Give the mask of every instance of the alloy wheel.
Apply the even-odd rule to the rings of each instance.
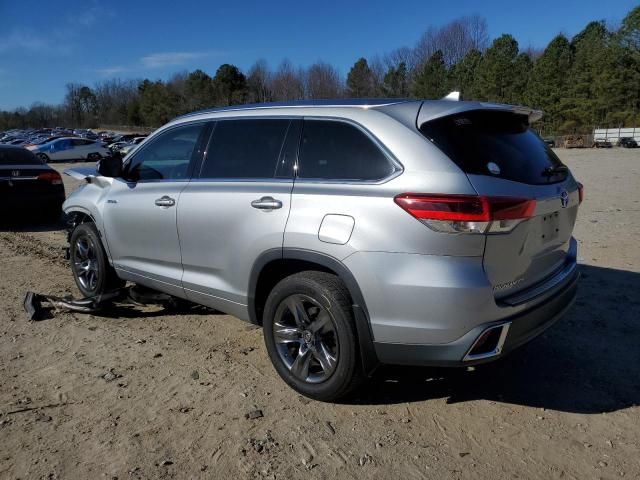
[[[338,362],[339,354],[339,346],[335,322],[330,312],[314,299],[306,295],[294,294],[283,300],[277,308],[273,325],[273,335],[279,357],[292,374],[300,380],[310,383],[319,383],[328,379],[334,372]]]
[[[79,282],[86,290],[92,291],[96,289],[100,275],[98,259],[98,251],[92,239],[87,235],[81,235],[76,240],[74,246],[74,269]]]

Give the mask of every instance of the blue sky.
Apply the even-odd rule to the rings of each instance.
[[[381,54],[402,46],[413,46],[429,25],[441,25],[461,15],[480,14],[487,19],[491,38],[507,32],[514,35],[522,47],[543,47],[557,33],[562,32],[570,36],[578,32],[591,20],[602,19],[616,25],[637,2],[630,0],[537,1],[533,2],[458,0],[454,1],[402,0],[333,1],[312,2],[296,1],[203,1],[181,0],[129,1],[109,0],[22,1],[0,0],[0,109],[28,106],[37,100],[56,104],[63,99],[66,83],[73,81],[88,84],[112,77],[165,79],[175,72],[200,68],[213,75],[220,63],[232,63],[246,71],[257,58],[265,58],[273,69],[285,58],[303,67],[320,59],[333,64],[344,74],[358,57]]]

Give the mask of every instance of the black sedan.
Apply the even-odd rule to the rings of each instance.
[[[619,139],[619,146],[625,148],[638,148],[638,144],[633,137],[623,137]]]
[[[63,183],[59,173],[47,165],[42,163],[32,152],[21,147],[5,145],[0,145],[0,215],[9,216],[27,214],[32,214],[52,220],[60,219],[62,202],[66,199]]]

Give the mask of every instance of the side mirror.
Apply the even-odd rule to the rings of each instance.
[[[99,175],[106,177],[116,178],[122,176],[123,170],[122,159],[118,156],[112,156],[110,157],[105,157],[101,159],[97,168]]]

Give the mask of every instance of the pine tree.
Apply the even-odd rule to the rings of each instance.
[[[446,95],[448,86],[447,77],[447,70],[445,66],[444,57],[442,51],[438,50],[431,56],[417,72],[413,79],[412,92],[413,96],[420,98],[432,99],[441,97]]]
[[[463,99],[469,100],[480,99],[480,94],[478,84],[478,69],[482,59],[482,53],[476,49],[471,49],[457,64],[453,66],[450,72],[449,90],[453,90],[460,91]]]
[[[518,55],[519,51],[517,41],[510,35],[505,34],[495,39],[490,48],[485,51],[482,61],[478,68],[478,81],[479,95],[482,99],[495,102],[508,103],[514,100],[513,96],[516,89],[516,84],[521,80],[516,77],[521,74],[518,62]]]
[[[235,65],[223,64],[218,69],[213,79],[213,84],[217,97],[217,104],[225,106],[239,104],[243,103],[247,94],[247,87],[246,78]]]
[[[355,98],[362,98],[375,96],[374,79],[373,74],[365,58],[360,58],[355,63],[350,70],[347,77],[347,87],[349,96]]]
[[[185,94],[188,107],[188,111],[204,109],[215,105],[215,98],[213,80],[210,76],[203,71],[198,69],[190,73],[187,77],[185,83]]]
[[[571,68],[573,60],[573,53],[568,39],[563,35],[557,35],[549,44],[540,56],[535,60],[530,78],[528,82],[525,100],[526,105],[543,110],[545,114],[541,122],[545,131],[555,132],[563,120],[560,105],[561,99],[567,96],[568,81],[567,74]]]
[[[591,22],[571,40],[571,46],[574,52],[574,61],[568,75],[567,97],[562,101],[560,106],[566,118],[564,126],[561,130],[576,129],[588,130],[595,126],[603,124],[605,114],[601,111],[602,103],[598,98],[598,93],[607,88],[603,81],[603,74],[607,66],[607,44],[609,35],[603,22]]]
[[[398,97],[403,98],[409,96],[409,76],[405,62],[400,62],[396,67],[390,66],[384,77],[382,88],[384,96],[392,98]]]

